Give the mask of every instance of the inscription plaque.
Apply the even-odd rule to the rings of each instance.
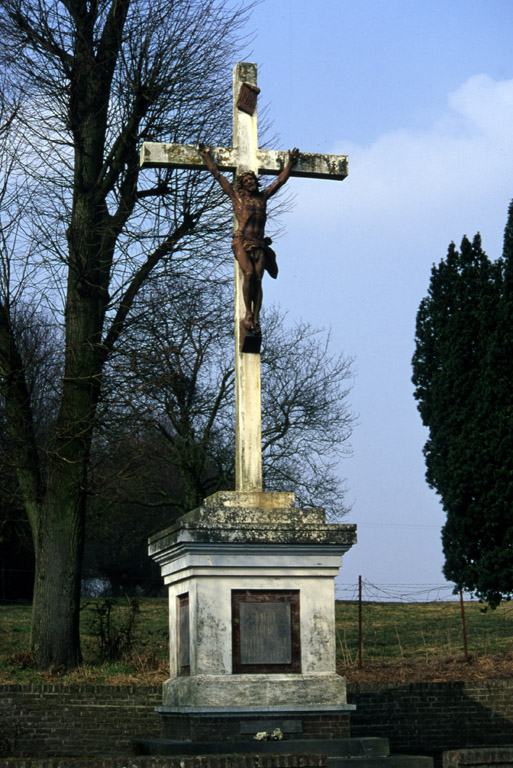
[[[243,602],[240,606],[240,664],[291,664],[291,608],[290,603],[274,603],[270,602],[260,603]]]
[[[245,82],[243,82],[240,89],[236,107],[250,115],[253,115],[257,104],[257,97],[260,92],[260,88],[253,84]]]
[[[301,672],[299,606],[299,590],[232,590],[232,611],[233,673]]]
[[[177,608],[178,618],[177,625],[178,669],[179,675],[190,675],[190,633],[189,610],[189,593],[177,597]]]

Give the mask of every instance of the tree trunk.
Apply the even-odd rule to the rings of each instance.
[[[65,492],[56,488],[53,493],[48,493],[39,516],[39,532],[35,550],[36,564],[32,620],[31,645],[38,668],[76,667],[81,661],[79,623],[81,565],[83,546],[83,515],[75,500],[68,499]]]
[[[88,461],[94,425],[102,364],[99,341],[101,337],[101,321],[103,308],[97,296],[81,296],[73,280],[69,280],[66,319],[66,362],[62,388],[61,405],[53,439],[48,449],[49,462],[46,490],[39,509],[34,540],[36,564],[31,641],[31,645],[38,668],[75,667],[81,660],[79,626],[81,573],[84,537]]]

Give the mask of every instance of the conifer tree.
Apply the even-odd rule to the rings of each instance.
[[[413,379],[419,412],[430,433],[424,449],[427,481],[440,495],[447,518],[442,534],[445,559],[444,575],[455,584],[494,604],[513,593],[513,362],[512,297],[513,209],[511,205],[505,233],[503,257],[493,263],[482,249],[479,234],[471,242],[464,237],[459,251],[451,244],[446,258],[433,267],[428,295],[421,303],[417,317],[415,353],[413,359]]]

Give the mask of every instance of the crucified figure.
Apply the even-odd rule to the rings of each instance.
[[[200,144],[199,151],[208,169],[219,183],[231,201],[238,226],[232,239],[232,250],[243,274],[243,294],[246,312],[243,322],[246,330],[259,334],[260,330],[259,318],[262,301],[262,280],[265,269],[273,278],[277,278],[278,270],[275,252],[270,247],[272,240],[265,236],[266,212],[267,200],[283,186],[290,176],[291,171],[299,156],[299,150],[295,148],[288,152],[288,160],[276,180],[266,188],[260,191],[258,177],[252,170],[238,176],[235,183],[235,188],[225,176],[221,174],[212,158],[210,147]]]

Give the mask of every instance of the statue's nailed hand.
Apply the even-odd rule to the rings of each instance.
[[[203,157],[208,156],[206,155],[211,156],[211,147],[202,143],[198,143],[198,150],[201,156]]]
[[[289,157],[289,161],[293,164],[298,160],[300,154],[300,150],[296,147],[294,148],[288,152]]]

